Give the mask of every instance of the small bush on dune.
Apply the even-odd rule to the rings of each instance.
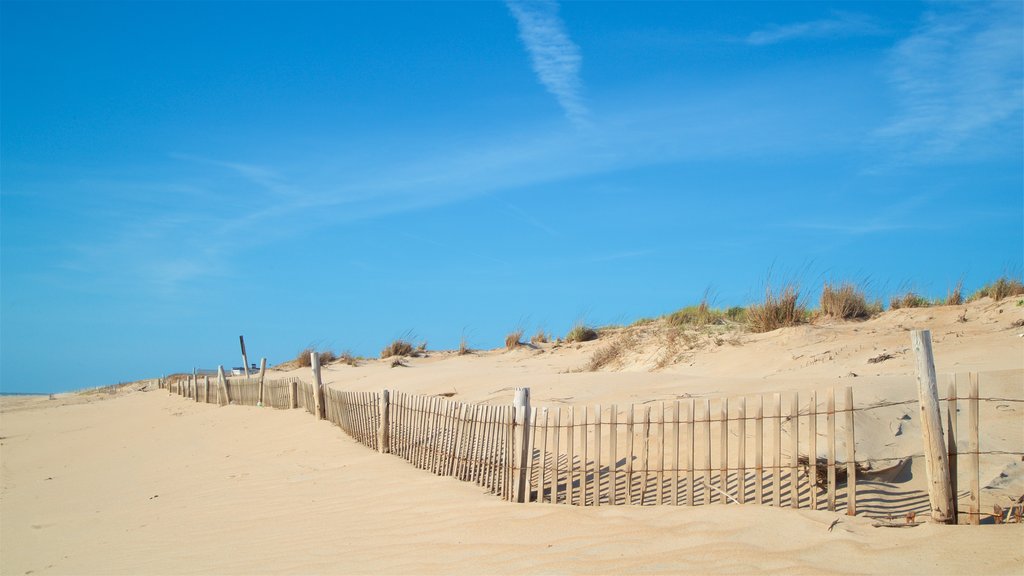
[[[321,366],[326,365],[338,359],[337,355],[333,352],[329,350],[319,352],[319,361]]]
[[[1024,284],[1018,279],[1009,278],[1005,276],[992,283],[985,285],[971,296],[970,300],[973,301],[987,296],[991,298],[995,301],[999,301],[1007,297],[1024,294]]]
[[[865,319],[880,311],[880,305],[873,306],[868,303],[862,290],[852,283],[847,282],[834,287],[831,283],[825,282],[820,299],[820,308],[822,313],[835,318],[846,319]]]
[[[775,295],[770,287],[766,288],[766,293],[764,302],[748,306],[746,315],[749,328],[754,332],[767,332],[783,327],[796,325],[804,321],[807,315],[806,306],[799,302],[799,291],[795,286],[791,285],[784,288],[780,295]]]
[[[381,352],[380,356],[382,359],[397,356],[399,357],[412,355],[414,351],[413,345],[407,341],[402,339],[396,339],[385,347]]]
[[[463,336],[460,340],[459,348],[458,351],[458,355],[466,355],[472,353],[472,349],[469,346],[466,338]]]
[[[598,334],[596,330],[581,323],[577,323],[567,334],[565,338],[566,342],[583,342],[595,340],[598,338]]]
[[[357,358],[352,355],[349,351],[343,351],[339,357],[339,361],[340,360],[347,365],[355,367],[358,366]]]
[[[512,350],[522,345],[521,338],[522,338],[523,330],[521,329],[516,329],[516,330],[508,334],[505,339],[505,346],[507,350]]]
[[[548,343],[549,339],[548,335],[540,328],[530,339],[530,343],[534,344],[543,343]]]

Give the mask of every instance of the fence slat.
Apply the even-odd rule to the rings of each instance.
[[[631,404],[627,413],[626,420],[627,455],[626,464],[626,504],[630,506],[633,502],[633,472],[634,450],[634,413],[635,407]]]
[[[554,414],[554,421],[553,425],[554,429],[553,440],[553,467],[551,491],[552,495],[551,500],[553,504],[557,504],[559,499],[560,473],[560,447],[561,425],[561,408],[556,406]]]
[[[857,475],[855,441],[854,426],[854,412],[853,391],[852,387],[846,387],[845,395],[846,419],[846,427],[845,431],[846,443],[847,473],[847,515],[853,516],[856,515],[856,509]]]
[[[575,463],[574,436],[574,430],[575,420],[574,407],[571,406],[567,408],[566,424],[567,438],[566,446],[567,450],[567,492],[566,503],[572,506],[575,502],[575,473],[576,467]]]
[[[665,457],[665,404],[661,401],[658,420],[658,431],[656,435],[657,445],[659,449],[659,454],[657,459],[658,465],[656,472],[657,489],[656,490],[656,505],[660,505],[664,504]]]
[[[673,411],[672,416],[674,437],[671,444],[672,456],[671,492],[670,496],[671,500],[671,505],[679,505],[679,473],[680,461],[679,457],[680,445],[680,428],[681,424],[680,417],[680,401],[676,399],[673,403]]]
[[[721,493],[719,497],[721,504],[728,504],[728,414],[729,410],[727,397],[720,400],[720,420],[719,424],[720,434],[720,472],[719,481]]]
[[[617,504],[618,461],[617,446],[617,406],[613,403],[610,407],[609,422],[609,503],[613,505]]]
[[[808,418],[808,467],[807,472],[809,479],[809,487],[810,509],[817,510],[817,431],[816,427],[817,415],[817,408],[816,391],[812,390],[810,394]]]
[[[602,432],[602,414],[601,405],[595,406],[595,491],[594,502],[595,506],[600,506],[602,490],[601,484],[602,470],[601,459],[602,451],[601,446]]]
[[[737,453],[737,489],[738,495],[737,499],[740,504],[744,504],[746,501],[745,497],[746,489],[746,396],[739,398],[738,414],[737,416],[739,428],[738,432]]]
[[[970,468],[970,523],[975,525],[980,524],[980,473],[979,450],[979,375],[971,372],[968,402],[968,426],[969,444],[968,448]]]
[[[758,395],[755,417],[755,469],[756,473],[755,478],[755,503],[759,505],[764,505],[763,490],[763,480],[764,476],[763,461],[763,448],[764,444],[763,423],[763,413],[764,399],[763,395]]]
[[[588,453],[589,439],[589,426],[588,421],[589,407],[584,407],[582,414],[580,442],[581,462],[581,506],[587,506],[588,501],[589,483],[589,457]]]
[[[828,483],[827,510],[834,512],[836,508],[836,460],[835,456],[836,448],[835,396],[835,392],[834,388],[829,388],[827,400],[827,463]]]
[[[687,440],[688,444],[687,459],[687,481],[686,504],[692,507],[695,503],[695,483],[696,477],[694,468],[696,459],[695,452],[696,443],[695,434],[696,406],[695,398],[691,398],[687,408]]]
[[[793,392],[790,414],[791,452],[790,481],[790,506],[793,508],[799,508],[799,482],[798,469],[799,465],[798,461],[799,451],[799,392]]]
[[[711,409],[710,398],[704,399],[704,413],[705,417],[703,422],[704,426],[704,480],[704,503],[709,505],[712,501],[711,495],[712,473],[712,458],[711,454],[712,450],[711,425]]]
[[[957,398],[957,382],[959,374],[955,373],[949,375],[949,379],[947,399],[947,434],[948,460],[951,489],[953,496],[953,517],[959,524],[958,462],[958,454],[956,440],[958,436],[957,423],[958,419]]]

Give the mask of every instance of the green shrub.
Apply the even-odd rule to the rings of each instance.
[[[596,330],[581,323],[577,323],[567,334],[565,338],[566,342],[583,342],[595,340],[598,338],[598,334]]]

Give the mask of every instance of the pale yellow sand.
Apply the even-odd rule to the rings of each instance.
[[[0,400],[0,570],[2,574],[497,573],[894,573],[1024,574],[1024,526],[922,526],[906,529],[874,528],[868,518],[749,505],[739,506],[581,508],[547,504],[511,504],[482,493],[477,486],[428,474],[395,457],[374,453],[346,437],[340,430],[303,412],[196,404],[159,390],[124,394]],[[966,324],[955,320],[965,307],[899,312],[866,323],[801,327],[697,351],[691,360],[651,373],[642,358],[660,353],[652,343],[642,346],[617,372],[559,373],[579,367],[601,343],[456,357],[445,354],[410,360],[408,369],[373,361],[357,368],[335,364],[324,370],[335,387],[349,389],[399,389],[420,393],[456,392],[456,400],[509,402],[514,385],[530,385],[536,404],[636,402],[688,394],[736,395],[852,384],[861,402],[914,396],[912,361],[906,327],[933,328],[939,372],[982,370],[1009,395],[1024,397],[1024,330],[1011,324],[1024,316],[1024,307],[986,302],[971,305]],[[858,438],[880,458],[890,451],[919,451],[919,431],[913,426],[896,438],[891,427],[898,414],[881,414],[871,426],[858,424]],[[1020,406],[983,413],[983,442],[1023,447]],[[982,485],[993,483],[1006,468],[1010,474],[989,498],[1024,491],[1009,457],[984,463]],[[870,365],[865,361],[883,350],[895,352],[895,359]]]

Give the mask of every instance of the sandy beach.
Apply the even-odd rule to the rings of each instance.
[[[837,573],[1020,574],[1024,569],[1024,525],[949,526],[925,524],[906,529],[878,528],[869,516],[749,505],[579,507],[541,503],[513,504],[484,493],[475,485],[428,474],[395,457],[371,451],[305,411],[194,403],[166,391],[129,386],[116,393],[3,398],[0,428],[0,571],[4,574],[309,574],[572,573],[576,574]],[[731,395],[853,385],[861,402],[913,398],[913,362],[907,329],[923,327],[933,330],[938,373],[978,372],[1008,397],[1024,398],[1024,308],[1012,299],[997,303],[985,299],[968,305],[892,311],[865,322],[823,322],[761,334],[723,335],[732,343],[700,345],[678,352],[686,358],[654,370],[663,343],[654,326],[634,335],[634,347],[618,363],[595,372],[577,371],[597,349],[630,331],[623,328],[583,344],[541,344],[512,351],[432,352],[393,369],[386,360],[368,360],[355,367],[334,363],[323,370],[327,385],[344,390],[392,389],[423,394],[453,393],[466,402],[508,403],[515,386],[530,385],[535,404],[556,405],[661,400],[679,396]],[[877,455],[920,452],[920,431],[912,424],[896,436],[889,425],[903,416],[894,412],[858,429],[858,449]],[[982,481],[988,500],[1024,495],[1019,455],[983,458]],[[1020,404],[983,412],[983,442],[1019,452],[1024,444]],[[269,373],[308,378],[308,367]],[[909,485],[924,482],[917,461]],[[884,352],[893,359],[867,363]]]

